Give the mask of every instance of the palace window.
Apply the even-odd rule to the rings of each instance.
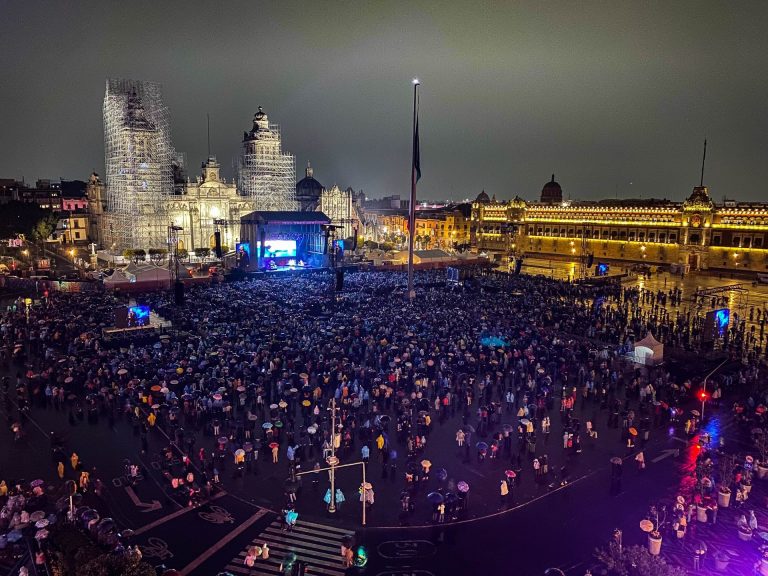
[[[628,240],[630,241],[634,241],[635,239],[635,233],[634,231],[630,231],[628,236]]]
[[[743,241],[743,247],[749,248],[750,246],[751,248],[751,237],[745,237]]]
[[[712,239],[712,244],[715,246],[721,246],[722,244],[722,237],[719,235],[714,235]]]
[[[734,236],[732,239],[732,246],[740,247],[741,245],[741,237],[739,236]]]
[[[753,239],[753,247],[758,248],[762,248],[763,244],[763,238],[762,236],[758,236]]]
[[[662,233],[659,234],[659,242],[664,243],[666,240],[666,234],[662,232]]]
[[[672,243],[676,242],[677,241],[677,237],[675,233],[671,233],[669,236],[669,242]]]
[[[691,234],[689,238],[689,244],[698,244],[700,240],[700,236],[697,234]]]
[[[625,240],[627,236],[627,232],[623,230],[619,232],[619,237],[621,240]]]
[[[638,233],[638,241],[640,241],[641,242],[645,240],[645,232],[642,231]]]
[[[655,242],[655,233],[653,232],[649,232],[648,237],[648,241],[651,242]]]

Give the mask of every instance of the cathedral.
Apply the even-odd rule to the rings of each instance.
[[[200,174],[191,180],[185,173],[184,158],[172,147],[169,116],[157,84],[130,80],[108,80],[103,106],[105,145],[106,182],[94,172],[87,183],[89,206],[89,236],[104,250],[116,255],[127,249],[169,249],[169,238],[176,238],[180,249],[191,251],[201,248],[214,248],[216,231],[220,232],[223,250],[234,250],[239,240],[241,217],[255,211],[322,211],[337,226],[339,238],[351,238],[359,227],[361,197],[350,188],[344,190],[335,185],[328,190],[314,179],[311,166],[307,166],[306,177],[297,183],[295,175],[295,156],[283,151],[279,125],[270,122],[261,106],[254,116],[251,128],[243,133],[241,153],[238,159],[236,180],[228,181],[222,178],[216,156],[210,156],[202,164]]]

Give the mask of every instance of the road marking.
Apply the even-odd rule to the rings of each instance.
[[[134,536],[141,534],[157,526],[161,525],[193,510],[198,509],[196,508],[185,507],[172,513],[137,529],[133,531]],[[208,502],[213,501],[226,495],[226,492],[223,491],[210,498]]]
[[[653,459],[652,458],[652,463],[656,463],[670,456],[675,456],[679,454],[679,449],[667,449],[662,451],[660,455]]]
[[[138,496],[135,492],[132,487],[129,486],[124,488],[126,492],[135,506],[143,509],[142,512],[150,512],[161,509],[162,506],[158,500],[154,500],[150,503],[146,503],[141,501]]]
[[[184,568],[181,571],[182,576],[185,576],[189,574],[214,554],[239,535],[250,527],[250,526],[269,512],[267,509],[261,509],[253,515],[239,526],[233,530],[220,540],[206,550],[203,554],[199,556]]]
[[[283,531],[281,521],[276,519],[228,564],[224,570],[237,574],[244,574],[257,576],[282,574],[279,568],[281,564],[290,553],[294,553],[303,561],[307,563],[309,573],[330,576],[343,576],[345,572],[341,555],[341,546],[346,536],[352,535],[354,531],[299,520],[291,531]],[[250,546],[262,547],[266,544],[269,548],[269,557],[266,561],[257,557],[253,567],[246,566],[245,562]]]

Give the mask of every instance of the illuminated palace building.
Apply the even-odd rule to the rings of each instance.
[[[553,178],[543,187],[540,202],[530,203],[518,198],[505,202],[491,201],[484,192],[472,203],[472,244],[477,251],[486,253],[497,261],[513,255],[550,258],[578,259],[592,254],[596,260],[615,261],[653,265],[678,265],[691,270],[711,269],[757,271],[765,272],[768,268],[768,247],[765,242],[768,229],[768,204],[725,201],[719,205],[713,202],[705,186],[697,186],[683,203],[664,200],[610,200],[595,202],[564,202],[561,187]]]

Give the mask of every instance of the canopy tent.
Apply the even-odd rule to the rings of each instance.
[[[108,277],[104,278],[104,284],[106,288],[134,289],[147,289],[168,288],[171,283],[171,275],[168,268],[150,263],[131,263],[126,267],[117,269]],[[184,267],[180,265],[179,270],[179,279],[190,278],[189,271]]]
[[[663,363],[663,344],[657,341],[649,331],[645,338],[635,343],[634,348],[634,362],[648,366],[654,366]]]

